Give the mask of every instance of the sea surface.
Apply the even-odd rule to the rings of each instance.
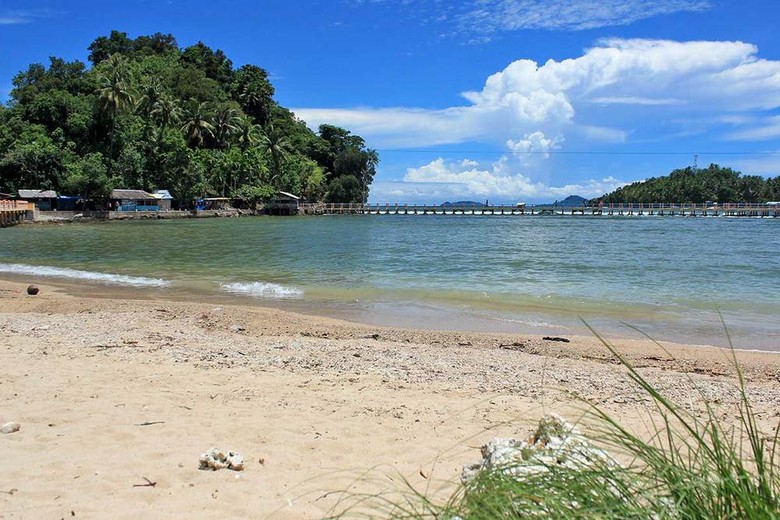
[[[694,217],[628,217],[396,216],[266,217],[129,222],[14,227],[0,230],[0,278],[65,285],[74,293],[139,298],[183,298],[222,303],[256,304],[380,325],[564,335],[590,333],[582,320],[608,336],[641,337],[634,327],[661,341],[727,346],[729,342],[721,316],[736,348],[780,351],[780,220]]]

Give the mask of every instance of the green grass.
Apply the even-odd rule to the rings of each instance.
[[[607,340],[590,329],[620,362],[632,380],[646,393],[654,406],[654,413],[647,413],[652,435],[637,435],[599,406],[586,403],[587,438],[620,460],[620,464],[598,461],[586,468],[574,469],[553,463],[543,472],[521,478],[512,475],[512,468],[507,466],[482,471],[458,488],[447,500],[437,503],[427,490],[417,491],[406,481],[403,492],[350,498],[335,517],[411,519],[474,520],[529,518],[670,519],[780,519],[780,471],[777,454],[779,424],[772,436],[767,437],[760,430],[747,394],[746,383],[732,347],[733,362],[736,372],[735,391],[740,395],[731,420],[722,420],[692,378],[687,378],[702,404],[695,407],[672,402],[643,377]]]

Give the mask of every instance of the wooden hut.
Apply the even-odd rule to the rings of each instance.
[[[18,199],[31,202],[40,211],[49,211],[57,209],[57,193],[52,190],[40,190],[20,189],[18,193]]]
[[[275,215],[298,215],[300,210],[301,198],[288,192],[280,191],[277,194],[276,198],[267,203],[265,207],[268,214]]]
[[[159,211],[159,202],[158,198],[151,194],[142,190],[120,189],[116,189],[112,191],[110,198],[112,210],[121,211]]]
[[[173,198],[168,190],[157,190],[152,195],[157,198],[158,201],[159,211],[170,211],[172,208],[172,204]]]

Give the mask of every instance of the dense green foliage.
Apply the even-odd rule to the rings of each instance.
[[[603,196],[601,200],[607,203],[646,203],[659,202],[682,203],[703,203],[709,201],[722,203],[729,202],[739,202],[754,203],[780,200],[780,177],[766,179],[756,175],[744,175],[731,169],[712,164],[707,169],[686,168],[674,170],[670,175],[633,183]]]
[[[0,191],[12,193],[20,189],[53,189],[63,193],[98,198],[106,196],[112,188],[169,189],[175,198],[188,204],[201,196],[233,196],[252,203],[267,199],[281,189],[315,201],[358,202],[366,199],[378,159],[376,152],[367,148],[363,139],[342,128],[323,124],[317,134],[273,100],[274,89],[265,70],[250,64],[236,69],[224,53],[200,43],[180,50],[173,35],[156,34],[132,39],[125,33],[114,31],[108,36],[100,36],[89,46],[91,66],[52,57],[48,67],[35,63],[14,78],[8,106],[0,106]]]

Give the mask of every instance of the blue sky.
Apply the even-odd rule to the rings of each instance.
[[[595,196],[627,182],[668,173],[671,169],[692,164],[696,153],[700,166],[715,162],[762,175],[780,175],[780,42],[776,30],[780,0],[460,0],[288,0],[282,1],[126,0],[122,2],[36,0],[0,1],[0,96],[7,97],[13,75],[33,62],[47,63],[49,56],[86,60],[89,42],[115,28],[135,35],[170,31],[184,47],[200,40],[224,51],[238,65],[251,62],[267,69],[277,90],[276,99],[314,127],[323,121],[341,125],[363,136],[380,154],[381,161],[371,196],[371,201],[440,202],[444,200],[539,201],[561,199],[570,194]]]

